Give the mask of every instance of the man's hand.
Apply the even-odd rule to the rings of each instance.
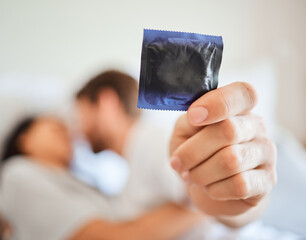
[[[276,162],[276,150],[274,144],[266,137],[266,130],[262,119],[249,112],[256,104],[257,98],[254,90],[248,83],[238,82],[214,90],[206,94],[197,100],[189,107],[188,112],[177,121],[170,143],[171,165],[181,176],[187,184],[190,197],[193,203],[201,210],[210,215],[218,217],[239,215],[246,212],[251,208],[257,206],[265,198],[276,182],[275,166]]]

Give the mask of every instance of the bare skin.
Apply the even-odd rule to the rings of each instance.
[[[130,239],[137,240],[166,240],[175,239],[185,233],[191,228],[197,224],[202,217],[200,214],[190,211],[183,207],[172,204],[166,204],[130,222],[114,223],[101,220],[94,220],[87,225],[73,236],[69,239],[74,240],[99,240],[97,239],[114,240]]]
[[[201,97],[190,106],[187,113],[178,120],[170,144],[171,165],[181,176],[186,183],[191,200],[199,209],[207,214],[214,216],[222,222],[233,227],[242,226],[258,218],[263,209],[268,195],[276,181],[275,165],[276,161],[276,152],[274,144],[267,138],[265,126],[261,118],[250,113],[251,109],[256,105],[256,94],[254,90],[249,84],[237,82],[210,92]]]

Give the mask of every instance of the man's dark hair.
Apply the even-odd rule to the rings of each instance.
[[[76,97],[78,99],[82,98],[86,98],[92,102],[96,102],[100,92],[104,89],[109,88],[113,89],[117,93],[119,98],[122,103],[127,114],[134,117],[139,115],[139,111],[136,106],[137,106],[137,95],[138,91],[137,82],[134,78],[122,72],[114,70],[109,70],[111,71],[106,71],[98,75],[92,79],[81,89],[77,92]]]
[[[0,159],[1,163],[5,163],[7,160],[16,155],[23,154],[23,153],[20,147],[19,140],[20,136],[30,129],[30,128],[36,120],[36,118],[34,117],[27,117],[21,121],[16,125],[12,131],[8,136],[4,143],[3,152],[3,153]]]

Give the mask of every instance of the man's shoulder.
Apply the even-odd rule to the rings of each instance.
[[[132,137],[129,139],[127,153],[127,158],[130,163],[136,165],[138,167],[142,166],[143,168],[150,169],[150,172],[154,172],[156,168],[168,162],[169,148],[169,138],[165,130],[151,123],[142,121],[137,123],[134,127],[134,131],[132,133]]]
[[[151,145],[150,147],[154,148],[154,146],[158,146],[165,144],[169,139],[169,131],[151,122],[142,120],[137,123],[136,128],[136,137],[139,141],[141,143],[144,145]]]

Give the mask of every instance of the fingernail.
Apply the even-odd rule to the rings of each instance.
[[[173,157],[171,157],[170,162],[171,165],[174,170],[179,171],[182,169],[182,164],[179,158],[175,156]]]
[[[190,180],[189,173],[188,171],[184,171],[181,175],[181,176],[185,183],[190,184]]]
[[[189,110],[189,118],[192,124],[199,124],[205,120],[207,118],[208,114],[208,110],[206,108],[202,107],[196,107]]]

